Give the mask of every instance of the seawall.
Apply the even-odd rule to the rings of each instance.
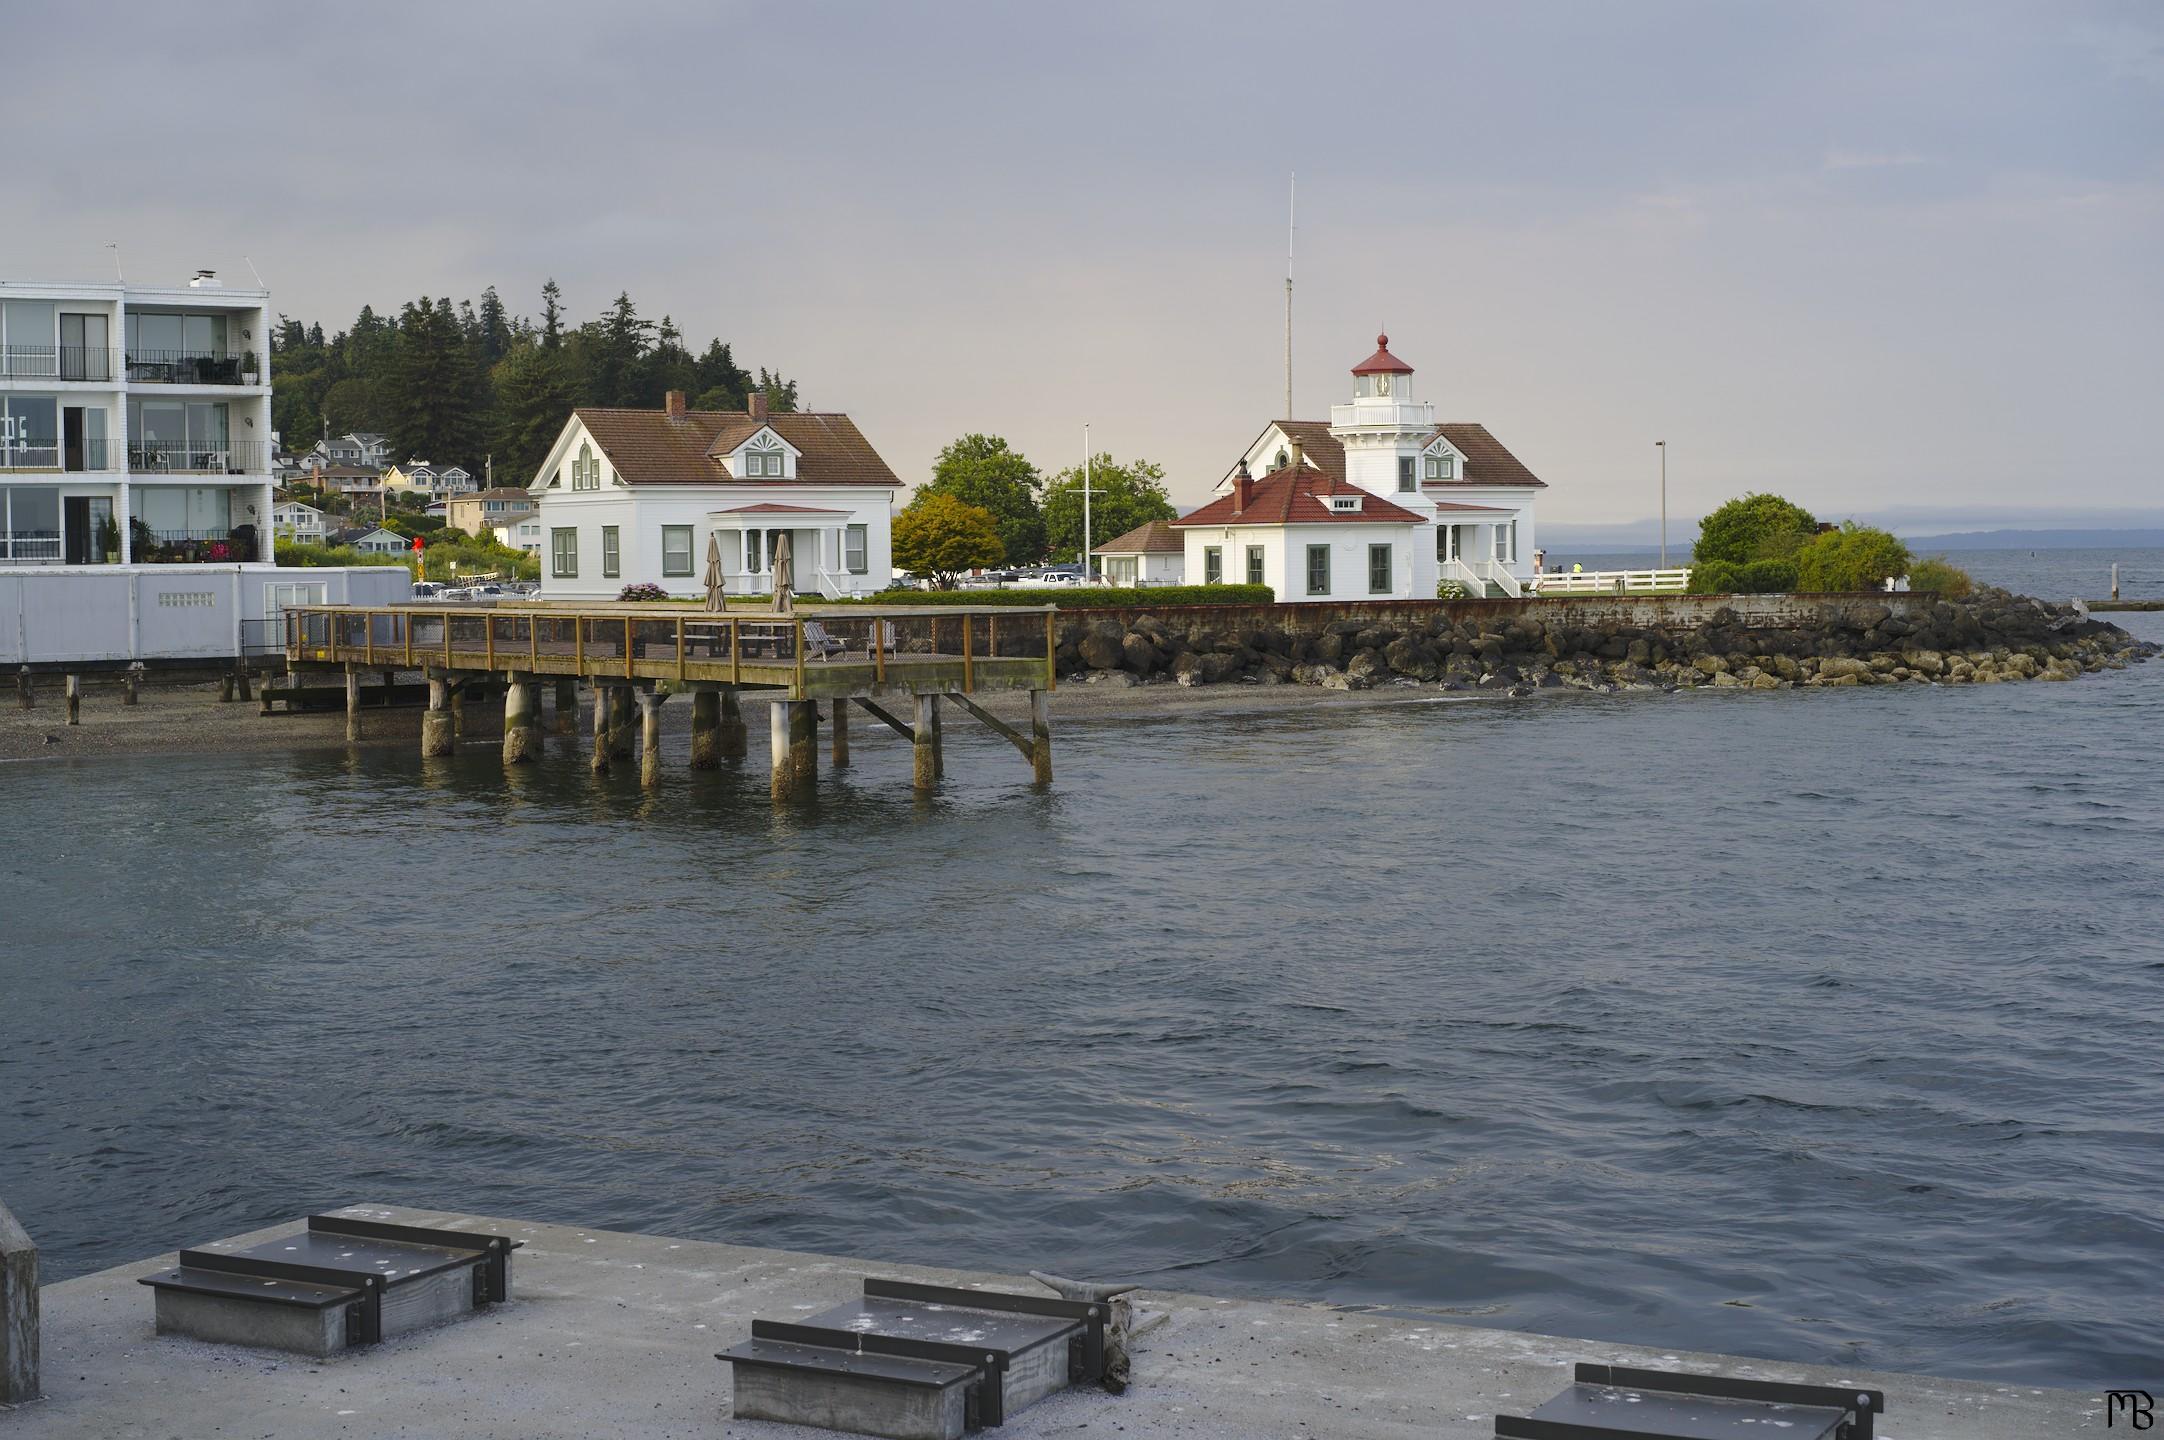
[[[1190,685],[1234,682],[1297,683],[1359,690],[1395,680],[1438,683],[1447,688],[1683,689],[1701,685],[1754,687],[2063,680],[2148,657],[2156,648],[2066,606],[1990,591],[1956,602],[1928,593],[1574,597],[1314,605],[1137,607],[1063,614],[1058,627],[1058,668],[1063,675],[1167,679]]]

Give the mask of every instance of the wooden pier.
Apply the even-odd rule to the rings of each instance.
[[[576,685],[588,686],[594,721],[590,765],[599,772],[632,755],[635,713],[642,779],[650,786],[660,781],[660,708],[674,694],[692,697],[692,767],[711,768],[747,753],[742,696],[771,697],[772,792],[777,801],[807,794],[816,781],[819,724],[827,722],[835,767],[849,764],[849,711],[854,706],[912,742],[915,787],[931,790],[943,772],[942,708],[950,703],[1000,734],[1028,758],[1039,784],[1051,782],[1050,694],[1054,689],[1055,607],[868,607],[782,612],[712,612],[701,608],[624,603],[581,606],[542,604],[463,608],[433,605],[296,607],[286,611],[286,660],[291,670],[344,672],[349,739],[361,738],[361,676],[403,670],[425,673],[429,698],[421,740],[424,756],[449,753],[467,689],[503,688],[505,763],[530,763],[542,755],[542,681],[554,680],[557,730],[577,711]],[[976,695],[1025,690],[1032,698],[1027,734],[985,711]]]

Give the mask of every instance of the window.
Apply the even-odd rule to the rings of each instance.
[[[594,454],[590,444],[582,442],[578,455],[574,461],[572,489],[577,490],[591,490],[599,488],[599,463]]]
[[[268,604],[267,609],[274,615],[289,606],[301,606],[322,605],[327,603],[327,582],[271,582],[266,587]]]
[[[1449,480],[1454,478],[1454,457],[1447,454],[1428,457],[1426,464],[1426,478],[1433,480]]]
[[[1458,526],[1447,525],[1438,525],[1436,533],[1436,558],[1440,563],[1458,559],[1460,554]]]
[[[1386,544],[1371,544],[1368,549],[1369,586],[1371,594],[1389,594],[1392,588],[1392,545]]]
[[[1276,453],[1271,466],[1272,471],[1285,469],[1289,462],[1290,458],[1288,450],[1281,447]]]
[[[1203,552],[1203,583],[1213,585],[1222,583],[1222,546],[1207,546]]]
[[[1516,560],[1516,540],[1517,522],[1513,521],[1495,527],[1494,557],[1497,561],[1509,563]]]
[[[1139,556],[1111,556],[1104,559],[1104,573],[1109,583],[1119,586],[1132,586],[1137,583]]]
[[[862,524],[848,525],[845,531],[844,557],[845,569],[852,574],[868,574],[868,527]]]
[[[617,578],[620,571],[620,555],[619,526],[604,526],[601,530],[601,561],[603,578]]]
[[[758,449],[745,452],[745,476],[750,477],[782,478],[784,474],[784,453],[778,449]]]
[[[551,528],[551,574],[553,578],[577,578],[577,532],[575,528]]]
[[[689,576],[693,573],[692,550],[693,526],[662,526],[662,572],[664,576]]]
[[[1329,496],[1329,508],[1336,513],[1355,513],[1361,509],[1361,497],[1355,493]]]
[[[1330,548],[1327,544],[1309,545],[1306,549],[1307,591],[1308,595],[1327,595],[1330,590]]]
[[[1401,456],[1399,459],[1397,488],[1400,493],[1408,493],[1416,491],[1418,482],[1416,475],[1416,459],[1410,456]]]
[[[756,530],[746,530],[744,534],[744,568],[746,572],[755,574],[764,571],[761,540],[762,532]]]
[[[1251,545],[1246,548],[1246,583],[1250,585],[1261,585],[1265,583],[1265,572],[1264,547],[1257,545]]]

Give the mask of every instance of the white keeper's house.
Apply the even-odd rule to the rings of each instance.
[[[543,536],[541,595],[549,599],[614,598],[625,585],[646,582],[686,598],[702,593],[709,535],[719,536],[726,593],[733,595],[771,594],[776,542],[789,535],[797,594],[834,598],[883,590],[892,580],[890,511],[901,482],[846,414],[769,412],[763,392],[753,394],[747,411],[691,411],[680,391],[671,391],[661,411],[585,407],[574,411],[530,486]]]
[[[1389,352],[1387,335],[1378,335],[1376,352],[1353,369],[1354,397],[1331,408],[1329,422],[1281,420],[1268,424],[1219,483],[1212,501],[1169,523],[1184,541],[1184,583],[1258,583],[1272,586],[1280,602],[1434,598],[1443,582],[1455,583],[1470,597],[1523,594],[1533,573],[1535,501],[1545,485],[1479,423],[1437,421],[1433,403],[1414,398],[1411,367]]]

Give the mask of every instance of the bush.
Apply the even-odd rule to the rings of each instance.
[[[276,564],[293,567],[407,566],[409,557],[403,553],[395,554],[364,553],[347,546],[330,547],[307,544],[280,538],[275,544]]]
[[[1882,588],[1884,580],[1910,572],[1910,556],[1906,546],[1889,532],[1850,521],[1839,530],[1819,534],[1797,554],[1798,587],[1812,591],[1862,591]]]
[[[935,606],[1056,606],[1064,610],[1100,608],[1148,608],[1190,605],[1260,605],[1274,603],[1274,591],[1267,585],[1224,585],[1122,587],[1102,586],[1068,588],[992,588],[972,590],[886,590],[860,600],[829,601],[813,598],[807,602],[814,605],[871,604],[904,607]]]
[[[1457,600],[1469,598],[1467,587],[1461,582],[1446,579],[1438,582],[1436,595],[1438,599]]]
[[[1794,561],[1783,559],[1758,559],[1737,568],[1735,586],[1736,592],[1759,594],[1792,592],[1797,588],[1798,567]]]
[[[1691,570],[1688,587],[1689,593],[1702,594],[1738,593],[1740,589],[1741,566],[1725,560],[1707,560],[1695,563]]]
[[[1962,599],[1970,595],[1974,588],[1974,581],[1966,572],[1941,557],[1931,557],[1912,564],[1907,576],[1911,590],[1935,592],[1947,599]]]
[[[1700,535],[1693,552],[1695,561],[1723,561],[1739,567],[1755,560],[1792,558],[1817,530],[1817,523],[1811,513],[1777,495],[1751,493],[1720,506],[1701,521]]]
[[[659,585],[648,582],[641,582],[624,585],[620,590],[618,600],[624,602],[643,602],[664,601],[669,598],[668,593]]]

